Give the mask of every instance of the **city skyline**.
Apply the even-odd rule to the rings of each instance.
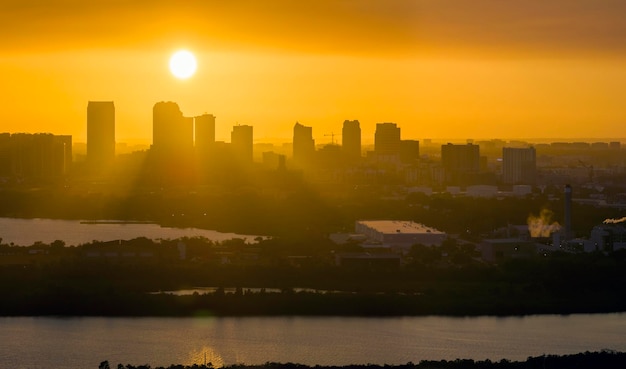
[[[189,116],[214,113],[223,124],[216,129],[216,140],[227,140],[232,125],[254,125],[256,137],[272,140],[288,140],[295,120],[316,128],[318,138],[336,131],[345,119],[359,119],[363,132],[373,132],[378,122],[395,122],[401,126],[406,137],[439,139],[530,138],[556,137],[569,139],[615,137],[626,119],[620,96],[626,81],[626,27],[620,17],[626,6],[620,2],[563,1],[512,1],[500,6],[488,0],[480,0],[469,5],[457,0],[445,3],[414,0],[342,2],[325,1],[302,5],[279,0],[237,6],[191,0],[182,7],[159,0],[144,8],[141,2],[92,5],[72,0],[62,3],[6,1],[0,8],[0,31],[8,37],[0,52],[0,71],[7,77],[0,98],[6,103],[0,117],[7,132],[71,134],[78,143],[86,140],[84,101],[116,101],[119,142],[150,142],[151,132],[150,107],[157,101],[176,101]],[[198,57],[197,74],[186,80],[175,79],[168,71],[168,57],[176,50],[187,48]]]
[[[216,123],[219,119],[215,115],[206,112],[197,116],[182,117],[182,110],[176,101],[157,101],[151,107],[151,111],[156,106],[164,105],[175,106],[182,119],[187,119],[187,123],[180,125],[184,132],[172,132],[168,134],[177,135],[182,134],[193,137],[192,143],[199,139],[203,145],[202,141],[206,141],[205,136],[212,142],[221,142],[230,143],[232,139],[232,129],[238,126],[255,127],[254,124],[243,124],[236,122],[231,125]],[[586,143],[603,142],[626,142],[626,135],[622,137],[569,137],[565,136],[553,137],[507,137],[485,136],[457,137],[404,137],[402,141],[426,141],[435,144],[458,143],[470,143],[476,141],[488,141],[492,140],[517,143],[521,142],[534,143],[582,142]],[[75,144],[88,146],[88,136],[90,123],[89,112],[92,105],[102,106],[109,104],[113,112],[112,118],[113,122],[109,123],[115,145],[131,145],[139,150],[153,145],[155,140],[154,127],[154,114],[151,114],[150,137],[140,140],[133,139],[121,140],[116,139],[118,127],[115,114],[114,101],[87,101],[88,112],[84,121],[86,136],[78,140],[72,135],[65,135],[53,130],[29,132],[23,130],[9,131],[5,130],[4,133],[15,134],[49,134],[67,136],[71,136]],[[360,139],[363,145],[374,148],[376,144],[376,132],[379,126],[394,125],[398,129],[403,128],[397,122],[376,122],[372,127],[372,132],[361,133],[358,119],[352,120],[347,119],[342,122],[334,122],[329,126],[330,132],[315,132],[315,125],[306,126],[311,129],[311,136],[315,147],[321,147],[329,144],[343,146],[343,141],[338,138],[342,136],[339,129],[347,123],[356,123],[356,127],[359,128]],[[253,137],[254,144],[284,144],[293,143],[293,130],[290,137]],[[216,137],[216,130],[228,132],[227,136]],[[190,133],[188,123],[196,121]],[[303,125],[298,120],[296,124]],[[169,128],[175,130],[176,126]],[[110,141],[111,137],[106,138]]]
[[[626,103],[626,0],[593,0],[108,0],[0,0],[0,247],[0,338],[0,367],[128,368],[293,369],[394,369],[548,366],[626,367],[626,302]]]

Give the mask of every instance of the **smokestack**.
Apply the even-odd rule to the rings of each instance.
[[[572,188],[568,183],[564,189],[564,199],[565,197],[564,204],[564,237],[566,241],[572,238],[571,214],[572,192]]]

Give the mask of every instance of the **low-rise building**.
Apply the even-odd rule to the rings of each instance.
[[[591,232],[590,239],[585,245],[585,252],[603,251],[608,252],[626,248],[626,227],[621,224],[603,224],[593,228]]]
[[[362,221],[357,221],[355,227],[355,232],[364,235],[370,240],[387,247],[396,248],[402,251],[408,251],[413,244],[421,244],[429,246],[440,246],[443,241],[447,238],[447,234],[436,229],[411,221],[385,220],[364,220]]]

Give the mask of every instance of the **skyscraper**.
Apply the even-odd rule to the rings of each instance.
[[[312,136],[312,127],[305,126],[296,121],[293,133],[293,158],[296,163],[303,164],[309,164],[312,160],[315,150],[315,142]]]
[[[193,152],[193,117],[184,117],[177,104],[173,102],[159,102],[154,105],[153,110],[153,144],[151,150],[151,155],[155,175],[161,185],[180,184],[187,184],[192,182],[194,173]]]
[[[358,120],[345,120],[343,124],[342,133],[342,149],[344,157],[350,160],[358,160],[361,156],[361,133],[360,124]]]
[[[231,147],[234,159],[241,163],[251,163],[253,160],[253,127],[248,125],[238,125],[233,127],[231,134]]]
[[[203,115],[195,117],[195,147],[197,152],[203,155],[208,153],[211,149],[215,142],[215,121],[216,117],[211,114],[203,114]]]
[[[87,160],[92,168],[99,169],[104,165],[110,164],[114,160],[115,154],[115,109],[113,101],[89,101],[87,109]]]
[[[472,184],[480,170],[480,163],[479,146],[474,144],[458,145],[448,143],[447,145],[442,145],[441,150],[441,155],[442,165],[445,173],[446,181],[450,184],[463,185]]]
[[[400,145],[400,160],[405,163],[416,163],[419,159],[419,141],[415,140],[401,140]]]
[[[72,147],[72,137],[66,135],[60,136],[47,133],[30,134],[20,133],[2,137],[1,143],[8,146],[2,149],[8,148],[8,167],[2,168],[12,175],[36,180],[43,179],[59,178],[67,174],[71,163]]]
[[[182,154],[186,155],[190,154],[193,148],[193,118],[184,117],[177,104],[173,102],[157,102],[153,108],[153,149],[165,155],[178,155]]]
[[[534,184],[536,176],[536,153],[534,147],[524,148],[517,148],[503,147],[502,176],[502,182],[509,184]]]
[[[401,132],[399,127],[394,123],[377,123],[375,134],[375,154],[378,159],[389,160],[397,159],[399,155],[400,151]]]

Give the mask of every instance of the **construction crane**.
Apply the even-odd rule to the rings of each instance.
[[[331,144],[335,145],[334,138],[336,136],[341,136],[341,134],[336,134],[333,132],[329,133],[331,134],[324,134],[325,137],[330,136],[331,138]]]

